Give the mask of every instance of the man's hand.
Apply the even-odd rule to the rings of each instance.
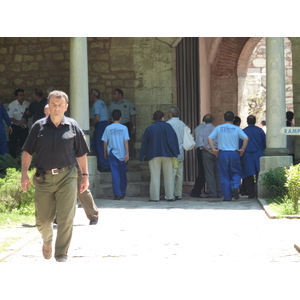
[[[82,176],[82,179],[81,180],[79,192],[82,193],[86,190],[88,189],[89,185],[89,181],[88,176]]]
[[[8,128],[8,134],[12,134],[13,130],[11,126],[9,127]]]
[[[124,158],[125,163],[127,163],[127,162],[129,159],[129,154],[126,154]]]
[[[136,132],[136,128],[134,126],[131,130],[131,135],[134,135]]]
[[[241,157],[244,153],[244,150],[242,149],[240,149],[236,151],[240,152],[239,153]]]
[[[220,150],[216,149],[215,150],[214,148],[213,153],[217,158],[218,156],[218,154]]]
[[[27,192],[27,188],[31,187],[30,186],[30,182],[27,172],[26,174],[22,174],[21,181],[22,188],[24,192]]]

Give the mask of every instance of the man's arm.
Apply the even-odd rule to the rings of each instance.
[[[95,114],[95,116],[93,120],[91,121],[90,126],[94,126],[95,125],[99,122],[100,118],[100,115],[99,114]]]
[[[77,157],[77,159],[78,165],[81,171],[82,175],[80,186],[80,190],[79,188],[80,193],[84,192],[89,186],[88,171],[87,156],[86,154],[80,157]]]
[[[131,134],[135,134],[136,132],[136,115],[131,115],[130,117],[132,129],[131,127]]]
[[[214,155],[217,157],[218,157],[218,152],[220,151],[214,148],[216,147],[214,147],[212,139],[208,137],[207,139],[208,143],[211,148],[211,150],[212,150]]]
[[[128,140],[125,140],[124,142],[125,144],[126,154],[124,158],[125,164],[129,159],[129,148],[128,143],[129,145]]]
[[[24,192],[27,192],[27,188],[31,187],[30,186],[30,181],[28,175],[28,170],[30,166],[32,159],[32,155],[25,151],[23,151],[22,158],[22,171],[21,182],[22,188]]]
[[[104,152],[104,156],[106,159],[110,159],[109,158],[107,150],[108,143],[105,141],[103,141]]]
[[[247,146],[249,138],[247,137],[243,139],[243,141],[242,148],[238,150],[237,150],[240,154],[240,156],[242,156]]]

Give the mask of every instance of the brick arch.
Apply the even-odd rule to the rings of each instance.
[[[223,123],[223,118],[224,112],[230,110],[237,114],[238,112],[238,78],[237,71],[240,58],[242,52],[250,37],[223,37],[218,50],[211,65],[211,111],[214,115],[216,125]]]
[[[262,38],[263,37],[252,37],[254,38],[249,38],[242,50],[238,61],[237,68],[237,76],[240,77],[246,77],[248,68],[249,60],[253,52],[253,51],[258,43]]]

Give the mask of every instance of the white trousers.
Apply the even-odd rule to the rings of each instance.
[[[173,167],[173,171],[174,189],[174,196],[182,197],[182,193],[183,175],[183,166],[184,162],[183,161],[179,161],[179,165],[177,169],[174,169]]]
[[[172,158],[170,157],[156,157],[149,161],[150,176],[151,174],[150,185],[150,200],[159,200],[160,198],[160,181],[161,169],[163,170],[164,186],[165,193],[166,197],[166,199],[173,199],[174,195],[174,182],[173,175]]]

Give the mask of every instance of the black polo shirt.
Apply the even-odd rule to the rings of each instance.
[[[80,157],[88,153],[89,151],[88,147],[84,138],[84,135],[77,122],[73,119],[64,116],[64,117],[61,123],[57,128],[51,121],[50,117],[43,118],[34,123],[30,131],[27,139],[22,149],[31,155],[36,154],[34,162],[34,166],[39,169],[48,170],[56,168],[60,168],[72,165],[76,165],[77,163],[76,157]]]

